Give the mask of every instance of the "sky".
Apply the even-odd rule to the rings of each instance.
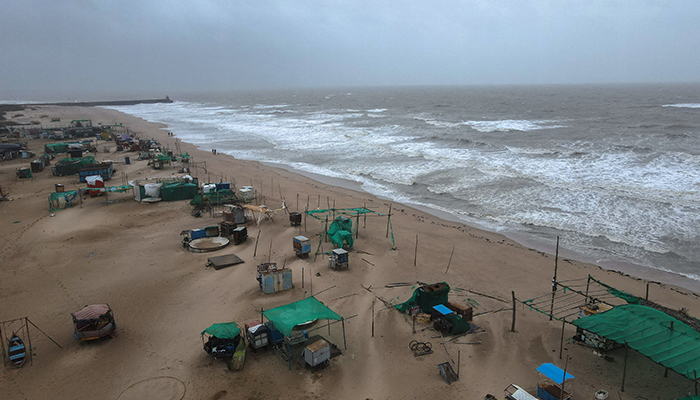
[[[95,91],[129,93],[254,89],[375,86],[625,83],[700,82],[700,0],[432,0],[285,0],[0,0],[0,100],[19,93]]]

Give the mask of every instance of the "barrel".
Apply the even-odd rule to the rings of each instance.
[[[130,157],[126,156],[125,159],[125,164],[129,165],[130,163]]]
[[[55,184],[55,192],[64,192],[64,185],[60,184]]]

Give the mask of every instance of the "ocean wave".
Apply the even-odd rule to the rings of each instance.
[[[700,103],[681,103],[679,104],[672,104],[662,105],[662,107],[666,107],[683,108],[691,108],[695,109],[696,108],[700,108]]]
[[[469,121],[463,121],[461,125],[466,125],[477,131],[485,133],[494,132],[502,132],[519,131],[524,132],[545,129],[561,128],[566,126],[558,125],[547,125],[558,121],[553,120],[536,120],[532,121],[528,120],[505,120],[483,121],[477,121],[471,120]]]

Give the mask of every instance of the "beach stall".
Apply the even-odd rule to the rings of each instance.
[[[270,329],[260,321],[255,320],[250,322],[245,325],[246,337],[249,347],[254,351],[261,348],[266,348],[270,345],[269,334]]]
[[[229,322],[227,323],[216,323],[201,332],[202,341],[204,350],[215,359],[222,359],[226,361],[229,370],[242,370],[245,360],[245,340],[242,338],[240,329],[235,322]]]
[[[289,215],[290,222],[291,226],[300,226],[302,221],[302,214],[298,212],[291,212]]]
[[[330,255],[329,260],[329,267],[333,270],[346,270],[349,268],[348,259],[349,259],[347,251],[341,248],[333,250]]]
[[[290,371],[293,362],[311,368],[316,368],[328,365],[328,360],[341,354],[340,349],[328,338],[317,335],[308,335],[307,327],[314,324],[319,320],[328,320],[328,331],[330,336],[331,321],[341,321],[343,328],[343,340],[345,349],[345,335],[344,318],[326,306],[314,297],[309,297],[302,300],[265,311],[262,314],[273,324],[274,328],[271,332],[277,331],[283,335],[284,339],[279,348],[282,358],[287,361]]]
[[[309,256],[311,249],[310,240],[305,237],[300,235],[293,238],[293,246],[295,253],[298,258],[304,258]]]
[[[573,381],[575,377],[553,364],[549,363],[544,363],[537,368],[539,377],[537,387],[537,398],[544,400],[571,400],[573,391]]]

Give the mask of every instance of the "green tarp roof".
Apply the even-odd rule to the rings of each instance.
[[[574,325],[621,344],[627,343],[629,347],[648,357],[654,361],[683,375],[694,380],[694,370],[700,371],[700,333],[678,320],[665,313],[645,306],[629,304],[616,307],[608,311],[578,319],[573,321]]]
[[[208,328],[201,332],[202,335],[206,333],[221,339],[233,339],[240,334],[241,330],[234,321],[229,323],[220,323],[214,324]]]
[[[685,397],[677,400],[700,400],[700,396],[696,395],[697,396],[693,396]]]
[[[293,328],[297,325],[318,319],[335,320],[342,320],[342,317],[327,307],[313,296],[305,299],[262,312],[264,316],[274,323],[276,329],[283,333],[287,337],[291,336]]]

